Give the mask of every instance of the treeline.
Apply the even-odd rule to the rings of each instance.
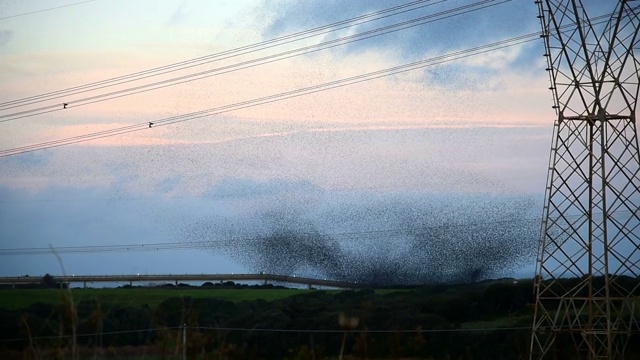
[[[500,281],[466,285],[436,285],[391,292],[363,290],[332,293],[316,291],[269,302],[262,300],[237,302],[183,297],[169,298],[154,308],[147,306],[134,307],[94,301],[74,302],[61,290],[61,303],[57,305],[35,304],[24,309],[12,311],[0,310],[0,338],[21,340],[0,342],[0,358],[71,358],[74,352],[87,357],[125,357],[129,355],[168,358],[181,356],[184,336],[184,350],[190,359],[319,359],[336,356],[342,350],[352,358],[491,359],[528,359],[534,299],[531,282]],[[573,343],[560,340],[554,350],[561,359],[570,359]],[[631,341],[627,353],[640,358],[637,341]],[[349,320],[339,324],[340,318]]]
[[[62,282],[58,281],[55,277],[47,273],[43,277],[39,279],[39,283],[27,284],[0,284],[0,290],[15,289],[13,288],[24,289],[65,289],[69,287],[69,284]]]

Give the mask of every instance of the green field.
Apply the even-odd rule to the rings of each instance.
[[[0,290],[0,308],[9,310],[25,308],[34,303],[44,303],[53,304],[60,303],[63,297],[71,295],[75,303],[87,300],[95,300],[103,304],[117,304],[123,306],[136,306],[148,305],[152,307],[171,297],[213,298],[237,302],[241,301],[262,299],[268,301],[279,299],[299,294],[303,294],[318,290],[296,289],[214,289],[183,288],[166,289],[158,288],[91,288],[85,289],[60,290],[56,289],[14,289]],[[340,290],[333,290],[329,292],[337,292]]]

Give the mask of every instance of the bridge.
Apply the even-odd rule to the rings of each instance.
[[[281,275],[260,273],[260,274],[165,274],[148,275],[146,274],[122,275],[64,275],[60,276],[52,275],[56,282],[63,284],[80,283],[86,288],[87,284],[100,283],[123,283],[131,285],[138,283],[168,282],[176,284],[195,281],[212,282],[221,282],[229,281],[240,282],[259,281],[267,284],[271,282],[305,285],[309,287],[317,286],[346,289],[362,288],[366,285],[352,282]],[[19,285],[33,285],[42,284],[43,277],[21,276],[18,277],[0,277],[0,285],[10,285],[14,288]]]

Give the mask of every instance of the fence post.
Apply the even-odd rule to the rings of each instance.
[[[187,326],[185,322],[183,325],[183,327],[182,352],[182,359],[185,360],[186,360],[186,332]]]

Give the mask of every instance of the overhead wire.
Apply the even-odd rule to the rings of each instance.
[[[366,333],[441,333],[464,332],[474,332],[497,331],[531,330],[531,327],[501,327],[479,328],[459,328],[437,329],[425,329],[421,328],[411,329],[366,329]],[[221,327],[212,327],[200,326],[194,327],[188,326],[187,328],[206,330],[253,332],[275,332],[298,333],[335,333],[358,332],[358,329],[350,331],[335,329],[299,329],[255,328],[243,328]]]
[[[70,95],[74,95],[123,84],[169,73],[262,50],[343,29],[354,25],[358,25],[444,2],[446,0],[441,0],[434,3],[420,4],[428,0],[421,0],[335,23],[250,45],[198,58],[109,79],[21,99],[0,103],[0,111],[5,111],[12,108],[20,107],[60,98]],[[68,105],[106,97],[105,101],[121,97],[122,96],[108,97],[124,92],[131,92],[131,95],[163,88],[262,65],[354,42],[398,31],[474,11],[512,1],[506,0],[493,4],[485,5],[498,0],[485,0],[423,17],[349,36],[314,45],[264,57],[236,64],[148,84],[139,87],[123,89],[110,93],[64,102]],[[58,104],[8,114],[0,115],[0,123],[63,110]],[[410,25],[406,25],[414,22],[480,5],[486,6],[441,18]],[[307,34],[328,29],[333,26],[352,22],[383,13],[395,11],[397,12],[336,28],[310,35]],[[370,35],[359,39],[357,37],[388,29],[383,33]],[[92,101],[84,104],[76,104],[74,107],[90,104],[98,101]],[[597,20],[610,15],[601,15],[591,20]],[[421,6],[408,9],[403,8],[416,4]],[[398,29],[388,30],[389,27],[405,26]],[[269,61],[264,61],[281,56],[281,58]],[[132,92],[141,88],[146,90]],[[276,43],[283,40],[288,40],[284,42]],[[253,49],[249,51],[241,52],[248,49]],[[177,68],[169,71],[163,70]],[[396,11],[399,7],[402,11]],[[309,35],[303,37],[299,35]],[[264,45],[269,46],[259,48]]]
[[[0,150],[0,157],[4,157],[62,146],[144,130],[152,123],[157,127],[219,114],[274,102],[354,84],[417,69],[428,66],[435,65],[512,46],[535,40],[541,34],[539,32],[520,36],[485,45],[411,63],[339,80],[255,99],[204,110],[137,124],[81,135],[8,149]],[[603,15],[596,18],[603,18],[609,15]]]
[[[175,242],[147,243],[141,244],[88,245],[55,247],[55,253],[92,253],[115,252],[129,252],[189,249],[197,249],[219,247],[234,247],[264,241],[264,236],[255,236],[253,237],[232,237],[221,240],[210,240]],[[349,241],[370,240],[391,235],[408,236],[414,236],[419,235],[429,230],[445,228],[450,229],[466,228],[476,226],[491,224],[502,224],[506,223],[540,221],[540,218],[526,218],[517,220],[510,219],[490,221],[427,226],[417,230],[409,230],[401,228],[321,234],[320,237],[329,237],[338,241]],[[51,247],[33,248],[0,248],[0,256],[15,255],[26,255],[49,254],[53,251]],[[295,232],[290,235],[304,237],[317,236],[317,233]]]
[[[35,99],[45,99],[52,95],[65,94],[74,90],[90,88],[96,86],[105,84],[124,79],[128,79],[165,70],[179,67],[178,71],[184,69],[183,65],[190,65],[187,67],[191,67],[196,63],[207,60],[206,63],[213,62],[208,60],[215,59],[215,61],[229,58],[233,56],[223,57],[231,54],[242,55],[247,53],[236,54],[245,50],[253,49],[253,51],[258,51],[282,45],[354,26],[415,10],[440,3],[447,0],[442,0],[435,2],[430,2],[433,0],[419,0],[381,10],[322,26],[282,36],[256,43],[220,52],[174,63],[125,75],[77,86],[24,98],[0,103],[0,109],[5,109],[6,106]],[[410,9],[405,9],[415,5],[421,5]],[[356,22],[363,19],[369,19],[361,22]],[[387,14],[383,16],[374,17],[381,14]],[[312,34],[312,35],[304,37],[301,36]]]
[[[40,13],[69,7],[97,1],[98,0],[85,0],[87,1],[78,2],[61,6],[34,11],[18,14],[13,15],[4,17],[0,17],[0,20],[4,20],[12,18],[18,17]]]
[[[189,250],[206,248],[211,249],[242,246],[265,240],[265,236],[254,236],[252,237],[232,237],[221,240],[209,240],[172,242],[102,245],[65,246],[52,248],[57,253],[98,253],[121,252],[141,252],[171,250]],[[430,230],[439,229],[456,229],[495,224],[536,222],[540,222],[543,218],[537,217],[532,218],[510,219],[487,221],[477,221],[469,223],[460,223],[426,226],[416,230],[410,230],[401,228],[360,231],[320,234],[319,236],[333,239],[337,241],[351,241],[374,240],[383,237],[388,241],[390,235],[405,236],[419,236]],[[52,247],[32,247],[30,248],[0,248],[0,256],[23,255],[32,255],[51,254]],[[305,237],[318,236],[318,233],[294,232],[289,235]],[[631,211],[618,211],[616,215],[636,213]],[[579,215],[574,215],[567,218],[579,218]]]
[[[265,240],[263,236],[255,236],[251,237],[232,237],[222,240],[210,240],[175,242],[99,245],[66,246],[53,248],[49,247],[11,248],[0,248],[0,256],[51,254],[53,249],[57,253],[94,253],[117,252],[136,252],[170,250],[187,250],[207,248],[235,247]],[[531,217],[529,218],[496,220],[492,221],[478,221],[467,223],[460,223],[426,226],[416,230],[411,230],[400,228],[320,234],[321,237],[329,237],[339,241],[348,241],[371,240],[382,237],[388,240],[388,235],[409,236],[418,236],[428,231],[436,229],[450,229],[467,228],[484,225],[512,223],[540,222],[542,217]],[[608,214],[607,216],[627,214],[634,217],[637,211],[623,210]],[[318,236],[318,233],[300,232],[292,232],[291,236]],[[582,217],[580,215],[566,215],[566,219]],[[602,215],[602,213],[596,213],[593,215]]]
[[[316,85],[222,106],[166,118],[151,121],[153,128],[197,119],[208,116],[215,115],[270,103],[355,84],[422,68],[436,65],[517,45],[536,40],[537,32],[515,38],[455,52],[394,67]],[[39,143],[4,150],[0,150],[0,157],[4,157],[67,145],[144,130],[149,128],[149,122],[144,122],[123,127]]]
[[[381,27],[355,34],[346,36],[312,45],[306,46],[229,65],[141,85],[77,99],[64,100],[65,108],[61,108],[59,104],[53,104],[31,109],[0,115],[0,123],[11,121],[64,110],[71,108],[119,98],[124,94],[128,96],[186,83],[250,68],[288,59],[356,42],[426,24],[473,12],[512,1],[513,0],[483,0],[474,3],[465,5],[390,25]],[[102,85],[89,90],[85,89],[71,92],[64,95],[57,95],[46,100],[36,100],[19,105],[6,106],[3,110],[35,104],[44,101],[59,99],[71,95],[77,95],[105,88],[166,74],[178,70],[169,70],[151,75],[147,75],[134,79],[123,80],[109,85]],[[257,50],[251,50],[246,52],[237,54],[230,57],[248,54]]]
[[[180,326],[176,327],[149,328],[145,329],[124,330],[110,331],[104,331],[97,333],[77,333],[73,335],[63,335],[41,336],[33,336],[22,338],[0,339],[0,342],[14,342],[26,340],[30,341],[35,340],[60,339],[76,337],[86,337],[104,335],[111,335],[133,333],[149,332],[161,330],[171,330],[182,329],[185,327]]]
[[[330,329],[296,329],[274,328],[251,328],[229,327],[195,326],[186,325],[188,326],[181,326],[150,328],[143,329],[112,331],[108,331],[92,333],[80,333],[73,335],[35,336],[19,338],[0,339],[0,342],[10,342],[69,338],[76,337],[84,337],[132,333],[137,333],[172,330],[209,330],[235,332],[268,332],[301,333],[343,333],[364,331],[368,333],[449,333],[472,332],[505,331],[531,331],[531,326],[513,327],[498,327],[464,328],[428,329],[423,328],[407,329],[370,329],[362,330],[358,329],[352,330]]]

